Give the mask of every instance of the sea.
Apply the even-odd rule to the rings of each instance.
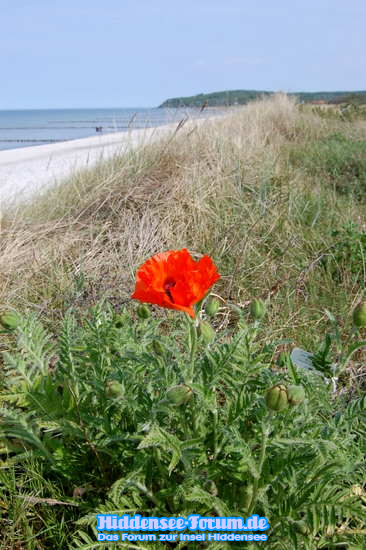
[[[181,108],[177,109],[151,108],[94,108],[92,109],[58,109],[36,110],[0,110],[0,150],[19,148],[72,140],[98,135],[128,131],[132,129],[141,129],[154,127],[170,123],[178,123],[187,118],[207,118],[218,111],[209,108],[202,110],[198,108]]]

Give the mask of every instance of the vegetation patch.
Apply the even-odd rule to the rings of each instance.
[[[33,316],[17,318],[10,328],[15,339],[15,352],[5,354],[1,433],[3,464],[3,488],[17,500],[9,480],[15,475],[20,501],[17,508],[7,510],[3,516],[12,529],[2,533],[3,549],[12,543],[8,537],[27,532],[29,549],[33,536],[39,533],[46,547],[66,548],[65,536],[72,548],[96,548],[96,514],[138,514],[155,517],[186,517],[193,513],[205,516],[249,517],[254,512],[269,519],[268,548],[322,548],[347,541],[360,542],[365,511],[364,501],[365,397],[334,392],[336,372],[328,358],[329,346],[315,354],[305,353],[283,354],[277,366],[273,361],[282,341],[264,340],[265,306],[257,301],[253,304],[251,321],[240,313],[234,329],[216,332],[198,331],[196,321],[169,317],[169,335],[160,329],[161,321],[152,318],[147,307],[133,315],[124,309],[116,312],[107,304],[100,304],[81,319],[66,315],[56,341]],[[198,326],[208,327],[214,316],[207,307],[208,314],[196,308]],[[337,368],[341,374],[349,357],[362,342],[345,349]],[[145,543],[140,548],[162,548],[161,543]],[[14,515],[21,505],[23,512],[19,519]],[[190,548],[204,548],[198,543],[192,543]],[[365,326],[364,315],[359,324]]]
[[[336,191],[342,194],[349,194],[358,199],[364,199],[366,188],[366,141],[362,140],[358,141],[350,139],[340,133],[336,133],[324,138],[310,142],[304,147],[296,148],[291,151],[290,156],[291,161],[296,165],[301,167],[307,174],[318,181],[331,185]]]

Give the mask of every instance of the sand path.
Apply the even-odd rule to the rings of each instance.
[[[0,199],[2,207],[8,203],[19,203],[40,191],[61,181],[77,171],[89,168],[101,161],[108,159],[117,154],[122,154],[128,150],[159,139],[173,133],[177,127],[176,123],[153,128],[133,130],[91,137],[59,143],[0,151]]]

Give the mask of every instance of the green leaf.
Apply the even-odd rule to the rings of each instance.
[[[184,449],[184,441],[183,443],[175,436],[169,433],[157,426],[153,426],[149,432],[139,444],[138,449],[143,449],[156,446],[161,448],[172,455],[168,470],[170,476],[182,457],[182,446]]]

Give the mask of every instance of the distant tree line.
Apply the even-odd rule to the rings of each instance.
[[[163,108],[194,107],[201,107],[206,101],[208,106],[225,106],[242,105],[264,96],[272,95],[275,92],[256,90],[230,90],[205,94],[203,93],[192,96],[171,98],[163,102],[159,107]],[[366,91],[351,92],[337,91],[335,92],[303,92],[291,93],[287,95],[298,97],[299,101],[303,102],[324,101],[332,104],[347,103],[366,104]]]

